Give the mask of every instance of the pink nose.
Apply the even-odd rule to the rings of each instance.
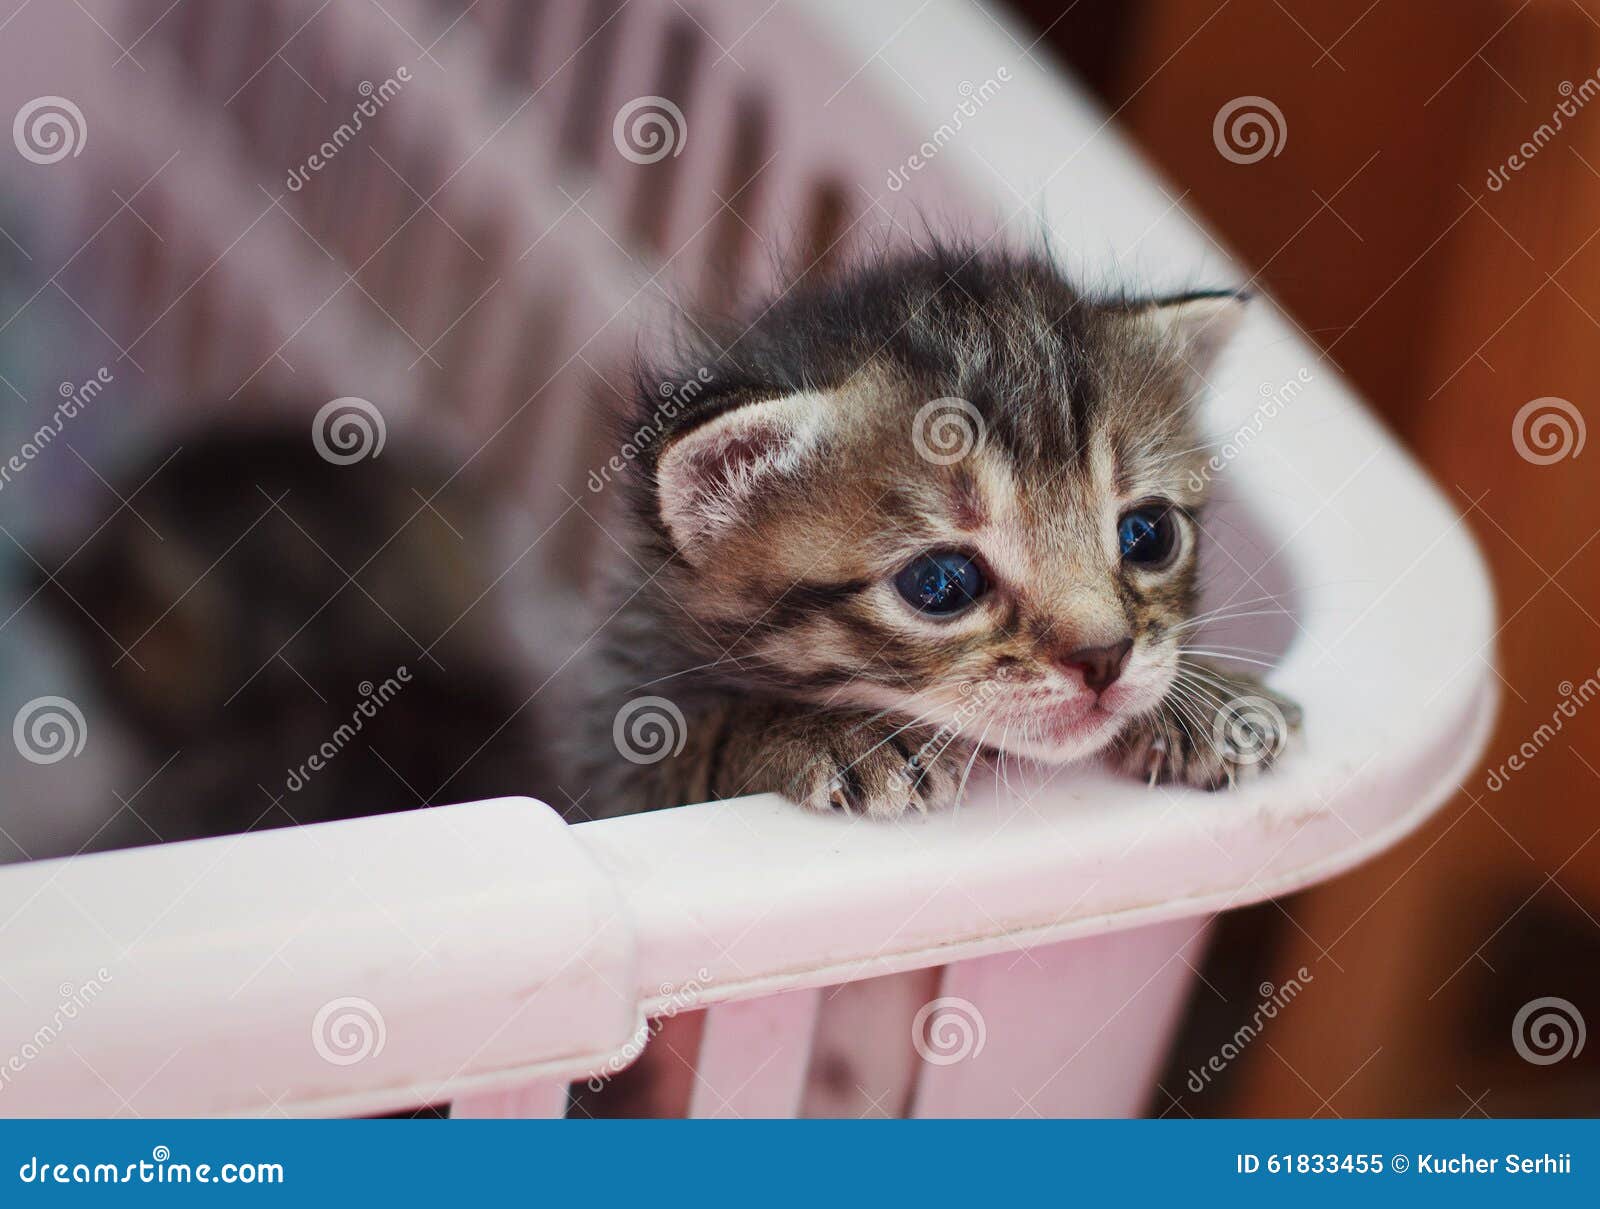
[[[1059,661],[1063,667],[1080,671],[1085,687],[1098,694],[1104,691],[1120,677],[1133,644],[1129,637],[1110,645],[1079,648],[1059,656]]]

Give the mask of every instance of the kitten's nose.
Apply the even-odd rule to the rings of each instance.
[[[1079,648],[1061,655],[1059,661],[1064,667],[1076,669],[1081,673],[1085,687],[1098,694],[1115,682],[1120,676],[1133,645],[1131,638],[1125,638],[1119,642],[1109,645]]]

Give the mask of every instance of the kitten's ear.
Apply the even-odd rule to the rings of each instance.
[[[719,533],[741,523],[754,497],[800,470],[820,444],[829,422],[829,400],[822,394],[807,392],[740,406],[679,437],[662,453],[656,473],[660,517],[679,550],[693,563],[696,551]]]
[[[1206,378],[1220,354],[1242,323],[1249,295],[1240,293],[1195,295],[1154,303],[1142,312],[1145,322],[1154,327],[1165,345],[1175,350],[1197,378]]]

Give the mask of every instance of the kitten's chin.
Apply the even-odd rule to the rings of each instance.
[[[1003,730],[1003,748],[1006,752],[1050,763],[1069,763],[1095,754],[1108,745],[1131,716],[1125,711],[1106,710],[1092,701],[1071,700],[1054,706],[1020,712],[1010,719],[1008,727],[997,728]]]

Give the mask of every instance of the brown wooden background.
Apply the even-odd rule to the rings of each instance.
[[[1041,39],[1033,53],[1065,60],[1264,286],[1330,354],[1454,500],[1494,567],[1502,625],[1494,653],[1505,700],[1485,766],[1501,764],[1558,706],[1563,682],[1580,683],[1600,666],[1600,445],[1547,467],[1525,462],[1511,445],[1512,418],[1530,399],[1558,395],[1600,426],[1600,95],[1582,107],[1496,192],[1486,179],[1600,69],[1600,4],[1592,0],[1139,0],[1080,0],[1069,7],[1018,0],[1012,7]],[[1522,1005],[1546,995],[1568,999],[1591,1027],[1600,1019],[1600,708],[1579,715],[1498,793],[1477,773],[1436,821],[1385,857],[1318,890],[1230,917],[1207,965],[1216,993],[1201,991],[1152,1111],[1172,1115],[1511,1115],[1600,1113],[1600,1039],[1565,1061],[1536,1066],[1512,1047],[1512,1023]],[[1283,111],[1287,135],[1279,154],[1249,165],[1228,162],[1212,143],[1212,118],[1239,95],[1266,96]],[[1257,982],[1282,979],[1304,964],[1315,981],[1201,1094],[1185,1087],[1185,1072],[1216,1051],[1255,1009]]]

